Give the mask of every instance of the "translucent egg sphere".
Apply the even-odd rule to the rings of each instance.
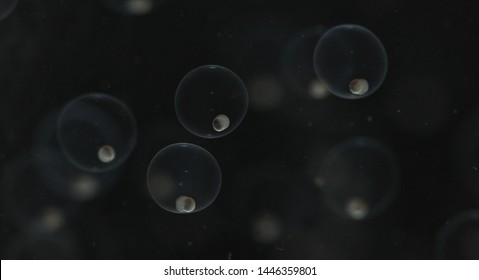
[[[18,3],[18,0],[0,0],[0,20],[2,20],[8,17],[13,11]]]
[[[197,68],[188,73],[182,80],[177,88],[175,100],[175,107],[177,116],[181,124],[194,135],[205,138],[217,138],[228,134],[238,127],[244,118],[248,108],[248,95],[247,90],[242,80],[234,73],[230,70],[224,67],[215,65],[206,65]]]
[[[35,158],[34,164],[36,172],[51,193],[68,201],[89,201],[107,193],[115,186],[118,179],[121,174],[119,168],[109,172],[95,173],[87,172],[72,164],[64,154],[58,143],[58,137],[57,133],[58,127],[59,110],[53,110],[41,119],[33,133],[34,137],[34,144],[32,148],[32,152]],[[105,148],[99,148],[102,160],[107,160],[112,158],[111,154],[104,151]],[[37,180],[33,184],[40,184],[41,182]]]
[[[219,192],[221,184],[221,170],[215,158],[207,151],[201,147],[193,144],[185,143],[176,143],[168,146],[159,151],[152,159],[148,169],[147,180],[148,189],[154,201],[164,209],[171,212],[184,214],[197,212],[209,206],[216,198]]]
[[[92,93],[78,97],[66,105],[60,114],[58,121],[57,132],[58,140],[63,152],[68,160],[74,165],[83,170],[90,172],[103,172],[111,170],[117,167],[126,160],[134,148],[136,143],[137,132],[136,123],[132,113],[124,103],[114,97],[101,93]]]
[[[344,24],[332,28],[322,35],[315,48],[313,61],[316,73],[319,79],[324,82],[329,91],[337,96],[348,99],[356,99],[366,97],[373,93],[380,87],[384,80],[387,72],[387,55],[383,45],[376,35],[364,27],[352,24]]]
[[[396,158],[391,150],[379,141],[369,138],[357,137],[341,143],[328,152],[323,162],[317,182],[318,186],[322,192],[327,203],[332,209],[340,215],[355,220],[362,220],[381,213],[390,206],[397,193],[399,176],[399,170]]]

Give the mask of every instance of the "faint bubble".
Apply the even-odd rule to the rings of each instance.
[[[317,99],[323,99],[329,96],[330,93],[324,84],[324,83],[317,79],[312,79],[314,80],[311,80],[308,90],[308,93],[312,98]]]
[[[219,192],[221,184],[221,170],[215,158],[206,150],[196,145],[187,143],[176,143],[168,146],[159,151],[153,158],[148,169],[147,180],[148,189],[154,201],[165,210],[175,213],[191,213],[201,211],[210,205],[216,198]]]
[[[125,5],[127,10],[131,13],[137,15],[141,15],[149,13],[152,10],[153,6],[153,1],[151,0],[128,0]]]
[[[41,231],[49,233],[54,232],[60,229],[63,225],[65,221],[65,217],[62,210],[58,207],[52,206],[53,207],[48,207],[44,209],[37,222],[39,228],[41,228]]]
[[[57,134],[60,145],[65,155],[71,163],[79,168],[89,172],[105,172],[116,168],[126,160],[134,148],[136,143],[137,132],[136,123],[132,113],[124,103],[114,97],[101,93],[92,93],[78,97],[67,104],[63,109],[58,119],[58,123]]]
[[[282,248],[281,242],[285,235],[287,229],[309,227],[312,221],[317,221],[317,209],[319,205],[318,201],[317,190],[311,189],[304,179],[290,164],[274,159],[263,158],[262,160],[249,163],[235,172],[236,176],[231,181],[233,185],[223,195],[228,207],[224,207],[224,211],[235,220],[242,221],[246,219],[250,226],[248,230],[253,240],[263,244],[274,245]],[[239,231],[242,226],[237,224]],[[268,248],[277,250],[273,246]]]
[[[8,17],[13,11],[17,5],[18,4],[18,0],[0,0],[0,21]]]
[[[248,106],[248,94],[245,86],[242,80],[233,72],[225,67],[214,65],[206,65],[197,68],[191,71],[183,78],[178,86],[175,97],[175,107],[177,116],[181,124],[189,131],[197,136],[205,138],[216,138],[224,136],[230,133],[239,126],[246,114]],[[227,116],[228,120],[228,126],[222,130],[218,130],[211,122],[221,114]],[[223,124],[225,124],[225,118],[222,118]]]
[[[164,2],[164,0],[103,0],[106,6],[119,13],[130,16],[139,16],[146,15],[150,13],[158,6]]]
[[[354,99],[366,97],[375,92],[381,85],[385,78],[387,70],[387,55],[383,45],[376,35],[369,30],[361,26],[352,24],[344,24],[333,27],[323,34],[319,40],[314,51],[314,65],[316,73],[319,79],[324,82],[327,87],[334,95],[348,99]]]
[[[222,114],[220,114],[213,119],[212,125],[215,131],[220,132],[228,128],[230,124],[230,120],[229,119],[226,115]]]
[[[21,154],[16,156],[15,160],[7,163],[2,167],[2,171],[0,185],[2,186],[0,197],[2,201],[2,205],[6,215],[8,217],[23,230],[32,234],[41,234],[50,233],[58,230],[64,225],[66,217],[70,217],[76,211],[76,205],[63,200],[51,192],[49,188],[50,182],[44,180],[43,174],[37,170],[38,164],[48,164],[40,159],[32,159],[25,155]]]
[[[319,178],[322,178],[320,190],[323,192],[324,198],[329,206],[340,215],[359,220],[375,215],[381,214],[385,209],[391,205],[397,193],[399,176],[399,169],[397,161],[392,151],[381,142],[368,138],[358,137],[346,141],[336,146],[328,152],[324,159],[320,169]]]
[[[324,183],[324,178],[321,176],[319,175],[314,178],[314,182],[317,187],[321,187],[323,186],[325,182]]]
[[[79,173],[77,177],[72,180],[71,187],[71,195],[77,200],[89,200],[97,196],[101,186],[97,179],[93,176],[89,174],[85,173]]]
[[[479,210],[472,210],[458,214],[450,219],[439,231],[436,242],[436,254],[439,259],[479,259]]]
[[[276,242],[280,237],[282,233],[282,226],[280,221],[275,215],[269,214],[262,214],[255,219],[253,223],[252,230],[253,239],[260,243],[266,244],[270,244]]]
[[[289,89],[298,94],[304,97],[308,97],[316,99],[323,99],[330,95],[326,86],[317,76],[314,69],[313,60],[314,49],[318,41],[324,33],[326,29],[322,26],[314,26],[297,33],[292,37],[290,39],[282,51],[281,58],[281,72],[285,82]]]
[[[285,92],[283,91],[285,90],[281,82],[277,77],[269,75],[264,75],[251,79],[248,84],[248,89],[250,94],[251,102],[252,107],[259,111],[267,111],[272,110],[278,107],[281,103],[284,97]]]

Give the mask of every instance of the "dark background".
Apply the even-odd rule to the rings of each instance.
[[[479,207],[479,176],[474,168],[479,166],[479,101],[477,76],[479,23],[475,1],[175,1],[160,2],[149,15],[131,16],[119,13],[101,1],[21,0],[14,12],[0,23],[0,165],[2,173],[1,258],[184,259],[429,259],[443,256],[437,247],[438,234],[451,217]],[[105,194],[86,202],[65,200],[46,190],[35,189],[36,181],[15,194],[4,191],[19,161],[27,162],[35,157],[36,131],[41,120],[77,96],[94,91],[105,92],[125,102],[133,112],[138,125],[137,146],[119,172],[117,182]],[[384,84],[376,93],[362,100],[347,100],[332,96],[318,100],[290,87],[282,63],[285,47],[304,30],[319,26],[326,28],[344,23],[355,23],[371,29],[381,40],[388,54],[389,68]],[[385,143],[394,151],[401,169],[399,194],[387,211],[373,218],[358,222],[338,216],[325,205],[321,192],[314,184],[314,175],[325,152],[336,144],[355,136],[371,137]],[[232,134],[213,140],[197,138],[185,130],[177,120],[174,109],[174,94],[180,80],[191,70],[205,64],[218,64],[233,70],[248,86],[251,107],[241,125]],[[222,169],[223,183],[219,196],[209,208],[195,214],[179,215],[166,212],[149,197],[146,187],[146,172],[151,158],[162,148],[175,142],[191,142],[204,147],[216,157]],[[62,222],[51,231],[30,230],[41,209],[54,203],[61,210]],[[279,234],[271,242],[260,242],[254,222],[263,215],[275,216]],[[274,98],[261,107],[262,94],[253,86],[261,79],[273,82],[278,89],[272,90]],[[28,216],[13,214],[23,208],[34,209]],[[459,250],[446,258],[468,258]],[[469,245],[473,248],[479,243],[474,237]]]

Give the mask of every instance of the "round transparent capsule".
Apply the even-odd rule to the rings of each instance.
[[[164,209],[170,212],[184,214],[197,212],[206,208],[215,200],[219,192],[221,184],[221,170],[215,158],[207,151],[201,147],[193,144],[185,143],[176,143],[168,146],[159,151],[153,158],[149,166],[147,176],[147,183],[150,194],[155,202]]]
[[[248,95],[247,90],[242,80],[233,72],[225,67],[214,65],[206,65],[197,68],[188,73],[182,80],[177,89],[175,99],[175,107],[177,116],[181,124],[194,135],[205,138],[216,138],[224,136],[230,133],[237,128],[245,117],[248,107]]]
[[[68,200],[81,201],[86,201],[94,199],[104,194],[114,186],[119,176],[118,168],[112,172],[94,173],[88,172],[73,165],[64,155],[64,153],[59,146],[57,133],[58,127],[58,120],[60,112],[58,110],[54,110],[41,119],[37,127],[34,131],[34,141],[33,152],[35,160],[34,165],[37,172],[46,186],[54,195],[62,197]],[[108,162],[108,154],[103,151],[101,157]],[[112,158],[110,154],[109,158]]]
[[[369,30],[361,26],[352,24],[344,24],[332,28],[322,35],[315,48],[313,62],[318,78],[323,81],[330,92],[337,96],[348,99],[357,99],[366,97],[377,91],[383,82],[386,76],[388,63],[386,51],[383,45],[376,35]]]
[[[8,17],[13,11],[17,5],[18,4],[18,0],[0,0],[0,21]]]
[[[101,93],[92,93],[78,97],[66,105],[61,112],[58,120],[57,131],[58,141],[63,152],[68,160],[77,167],[85,171],[98,173],[109,171],[116,168],[126,160],[134,148],[136,143],[137,132],[136,123],[132,113],[126,105],[119,100],[111,96]]]
[[[349,140],[338,145],[328,152],[321,167],[320,174],[316,181],[328,205],[337,213],[342,216],[355,220],[362,220],[381,213],[391,205],[397,193],[398,186],[399,172],[398,164],[392,151],[379,141],[367,138],[360,137]]]

